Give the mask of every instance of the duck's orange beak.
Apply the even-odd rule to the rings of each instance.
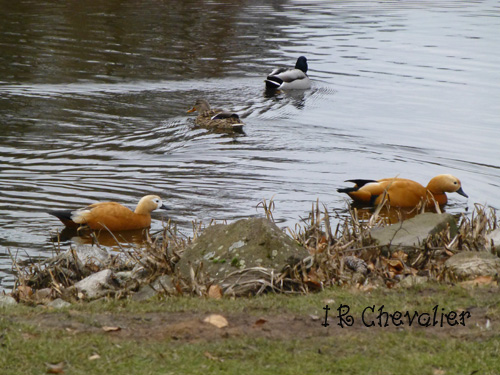
[[[192,107],[191,109],[186,112],[188,113],[195,112],[196,111],[196,107]]]

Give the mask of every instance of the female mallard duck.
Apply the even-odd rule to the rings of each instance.
[[[195,121],[196,124],[203,127],[219,130],[224,130],[241,131],[244,124],[236,113],[231,112],[218,109],[211,109],[209,103],[203,99],[198,99],[192,109],[188,110],[188,113],[198,111],[199,113]]]
[[[270,73],[265,81],[267,90],[272,90],[281,89],[285,90],[296,89],[308,89],[312,86],[310,80],[306,73],[308,69],[307,60],[305,56],[300,56],[297,60],[294,69],[286,68],[277,68]]]
[[[387,178],[376,181],[374,180],[364,180],[360,179],[347,181],[355,183],[355,187],[338,189],[337,192],[346,193],[356,202],[369,205],[378,205],[386,198],[391,207],[397,207],[408,208],[417,206],[424,200],[427,207],[432,207],[436,203],[441,206],[447,204],[447,199],[446,192],[456,192],[464,197],[468,197],[462,189],[460,180],[449,174],[443,174],[432,178],[426,187],[414,181],[400,178]]]

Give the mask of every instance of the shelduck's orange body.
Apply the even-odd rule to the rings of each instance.
[[[415,207],[424,202],[426,206],[434,206],[436,202],[440,207],[447,203],[447,193],[455,192],[465,197],[468,197],[462,189],[460,180],[449,174],[443,174],[432,178],[426,187],[417,182],[408,179],[396,178],[386,178],[378,180],[347,180],[356,184],[351,188],[341,188],[336,191],[348,194],[354,201],[363,204],[376,206],[386,198],[391,207],[397,207],[408,208]]]
[[[157,209],[167,209],[159,196],[153,195],[147,195],[140,200],[134,211],[116,202],[105,202],[95,203],[83,208],[75,210],[67,210],[49,211],[48,213],[58,218],[62,223],[68,227],[79,227],[84,226],[93,229],[108,229],[111,231],[124,231],[145,228],[149,227],[151,223],[151,212]]]

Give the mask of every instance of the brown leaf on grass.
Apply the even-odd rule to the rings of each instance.
[[[361,291],[366,292],[370,292],[376,289],[377,289],[377,285],[376,285],[369,283],[370,284],[363,285],[359,285],[358,288]]]
[[[226,318],[221,315],[215,314],[211,314],[213,315],[210,315],[203,320],[203,322],[213,325],[218,328],[223,328],[227,326],[228,326],[228,322]]]
[[[267,323],[267,320],[262,318],[261,318],[254,322],[254,323],[253,327],[255,328],[260,327],[266,323]]]
[[[222,289],[218,284],[214,284],[210,286],[208,290],[208,297],[214,299],[221,299],[223,294]]]
[[[207,351],[205,351],[204,354],[204,356],[210,360],[216,361],[223,362],[224,360],[220,358],[213,355]]]
[[[87,359],[90,361],[96,360],[101,358],[99,354],[96,353],[92,355]]]
[[[59,362],[61,363],[53,364],[47,363],[45,364],[47,368],[46,373],[51,374],[63,374],[64,372],[64,362]]]
[[[441,369],[435,368],[433,370],[433,375],[445,375],[446,373],[446,371]]]
[[[108,332],[113,332],[120,331],[121,329],[121,327],[115,326],[103,326],[102,329],[103,331]]]

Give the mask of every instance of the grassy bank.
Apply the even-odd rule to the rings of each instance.
[[[0,328],[0,366],[3,374],[39,374],[47,372],[48,364],[63,363],[51,371],[63,371],[67,374],[204,374],[208,373],[233,374],[237,372],[263,374],[362,373],[385,374],[497,374],[500,368],[500,302],[498,286],[474,287],[428,284],[408,289],[377,289],[367,293],[352,289],[331,288],[319,293],[302,296],[270,295],[248,298],[214,300],[194,297],[172,297],[140,303],[128,300],[75,304],[61,311],[20,305],[1,309]],[[428,327],[414,326],[367,327],[360,321],[364,309],[375,304],[376,308],[385,305],[385,311],[430,312],[437,305],[445,311],[469,311],[471,315],[465,325]],[[353,326],[340,328],[336,314],[340,304],[349,306],[354,322]],[[223,315],[229,323],[227,327],[218,328],[202,320],[211,313]],[[328,328],[322,326],[325,317],[323,308],[328,304],[331,309]]]

